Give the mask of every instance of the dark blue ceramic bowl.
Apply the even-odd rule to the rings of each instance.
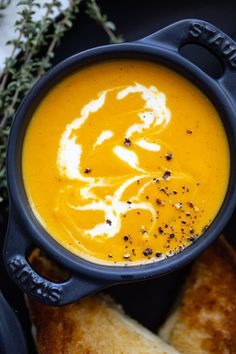
[[[42,302],[52,305],[62,305],[72,302],[106,287],[119,283],[137,281],[160,276],[178,269],[194,259],[201,252],[211,244],[219,235],[231,216],[236,203],[236,109],[236,57],[236,45],[234,41],[221,31],[210,24],[200,20],[191,19],[177,22],[147,37],[132,43],[104,46],[89,50],[71,57],[50,70],[34,87],[23,101],[17,112],[10,134],[7,159],[8,184],[10,203],[10,215],[4,250],[4,259],[6,268],[12,278],[23,291],[35,297]],[[21,164],[22,148],[25,133],[29,122],[35,109],[51,88],[61,80],[80,68],[109,58],[122,58],[147,59],[164,65],[174,70],[190,80],[207,95],[219,112],[228,138],[231,156],[230,179],[227,192],[223,203],[215,219],[202,237],[190,246],[176,255],[159,262],[139,266],[119,267],[98,265],[82,259],[66,250],[45,231],[34,216],[28,202],[23,184]],[[36,245],[42,249],[55,260],[70,270],[71,274],[69,279],[61,283],[56,283],[46,280],[33,269],[27,259],[29,253]],[[200,69],[182,56],[179,51],[187,43],[194,43],[209,49],[222,63],[224,70],[222,77],[216,80],[210,77]]]
[[[22,329],[18,320],[14,312],[7,302],[0,291],[0,353],[7,354],[12,354],[16,353],[23,354],[27,354],[28,352],[26,348],[26,344]]]

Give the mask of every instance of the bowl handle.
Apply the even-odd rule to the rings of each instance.
[[[220,78],[216,80],[228,94],[235,103],[236,87],[235,83],[236,81],[236,42],[222,31],[208,22],[197,19],[188,19],[179,21],[160,30],[138,41],[145,44],[154,45],[158,45],[178,54],[181,47],[182,47],[186,44],[197,44],[204,47],[214,54],[222,62],[224,69],[224,73]]]
[[[3,254],[5,266],[10,276],[19,287],[23,291],[29,295],[37,299],[41,302],[48,305],[63,305],[71,303],[108,286],[108,282],[99,279],[89,278],[79,274],[72,274],[70,278],[62,282],[57,282],[49,281],[34,270],[27,259],[27,255],[34,247],[26,235],[22,233],[22,227],[19,226],[16,221],[11,219],[9,220],[7,234],[5,240]]]

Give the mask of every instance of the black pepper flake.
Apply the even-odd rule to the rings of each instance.
[[[113,257],[112,254],[108,254],[108,257],[111,258]]]
[[[86,168],[84,172],[85,173],[87,174],[91,172],[91,168]]]
[[[175,234],[174,233],[170,233],[169,236],[171,239],[175,237]]]
[[[162,204],[163,206],[163,203],[158,197],[156,200],[156,204],[161,206]]]
[[[147,194],[146,199],[149,199],[149,196]]]
[[[158,230],[160,234],[163,234],[163,230],[160,226],[158,229]]]
[[[172,159],[172,153],[166,153],[165,156],[167,161],[173,160]]]
[[[127,205],[128,203],[129,205],[133,203],[131,201],[127,201]]]
[[[188,202],[187,205],[192,208],[194,208],[194,206],[192,202]]]
[[[108,219],[107,218],[106,222],[110,227],[112,225],[112,221]]]
[[[165,171],[164,175],[161,177],[164,179],[169,179],[170,175],[171,177],[171,172],[169,171]]]
[[[130,258],[130,254],[128,253],[127,253],[123,255],[124,260],[125,259],[129,259]]]
[[[124,241],[128,241],[129,239],[130,238],[126,235],[123,237]]]
[[[192,134],[192,130],[191,129],[187,129],[189,130],[186,130],[187,135],[188,134]]]
[[[184,214],[188,217],[192,215],[191,214],[190,212],[186,212],[186,214]]]
[[[124,140],[124,145],[126,146],[130,146],[132,143],[130,139],[126,138]]]
[[[137,214],[140,215],[140,213],[141,212],[137,211]]]
[[[135,249],[132,249],[132,253],[135,257],[136,256]]]
[[[181,221],[182,224],[186,224],[186,221],[184,220]]]
[[[158,258],[162,256],[162,253],[158,252],[154,255]]]
[[[195,241],[195,237],[193,236],[192,236],[188,238],[188,241],[193,242]]]
[[[190,233],[193,234],[194,234],[194,228],[191,227],[190,229]]]
[[[177,193],[178,192],[174,190],[173,192],[176,196]]]
[[[148,248],[143,251],[143,255],[146,256],[152,255],[152,253],[153,253],[151,248]]]

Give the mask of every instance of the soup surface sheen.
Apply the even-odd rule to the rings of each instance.
[[[204,94],[188,80],[167,68],[152,62],[126,59],[105,61],[82,69],[63,80],[53,88],[35,111],[26,133],[23,151],[23,175],[26,192],[32,209],[37,218],[50,235],[71,252],[97,263],[122,265],[156,261],[175,253],[186,247],[202,234],[215,217],[223,201],[228,184],[229,172],[229,150],[225,132],[216,109]]]

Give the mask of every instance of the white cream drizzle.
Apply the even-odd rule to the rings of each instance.
[[[145,172],[144,170],[138,167],[139,163],[139,161],[138,157],[136,153],[132,151],[120,146],[115,146],[113,149],[114,154],[118,156],[118,158],[126,163],[132,168],[139,171],[144,172]]]
[[[170,122],[171,116],[170,110],[166,106],[166,96],[162,93],[154,86],[147,87],[136,82],[134,86],[129,86],[117,93],[117,99],[119,100],[123,99],[128,95],[132,93],[141,93],[141,98],[145,101],[144,108],[142,109],[146,110],[137,114],[142,122],[142,123],[133,125],[128,129],[126,133],[126,137],[129,138],[135,133],[141,133],[145,129],[149,129],[152,125],[153,127],[160,126],[162,131],[167,125]]]
[[[127,188],[138,180],[147,179],[145,186],[149,185],[152,181],[153,177],[150,172],[143,169],[139,166],[139,160],[137,153],[125,147],[118,145],[113,146],[113,153],[133,170],[125,179],[120,176],[121,181],[113,195],[102,199],[95,194],[94,187],[106,187],[113,184],[113,177],[92,177],[81,174],[81,168],[80,163],[83,150],[82,146],[77,140],[76,133],[89,118],[90,114],[98,111],[105,104],[108,92],[113,90],[106,90],[98,94],[98,98],[91,101],[82,108],[80,116],[67,125],[65,130],[62,135],[60,140],[57,159],[57,165],[59,170],[62,175],[70,180],[77,180],[83,182],[83,186],[79,189],[81,198],[89,201],[84,205],[73,205],[65,200],[66,205],[70,208],[76,210],[83,210],[100,211],[104,212],[104,222],[97,224],[92,229],[80,230],[83,234],[93,238],[97,236],[113,237],[118,233],[121,228],[121,215],[135,209],[143,209],[149,211],[154,219],[155,215],[155,210],[151,203],[147,201],[140,201],[141,190],[145,188],[144,186],[139,188],[139,193],[131,199],[132,203],[128,205],[127,201],[123,201],[122,197]],[[166,97],[154,86],[147,87],[138,83],[134,84],[124,88],[113,88],[117,91],[116,99],[121,100],[131,94],[139,93],[144,102],[143,110],[137,113],[141,123],[131,125],[126,132],[125,137],[131,139],[134,134],[146,131],[158,126],[159,132],[166,128],[171,118],[170,110],[166,106]],[[161,146],[144,138],[136,140],[134,139],[134,144],[145,150],[156,152],[160,151]],[[106,130],[101,132],[93,146],[93,151],[107,140],[112,138],[115,133],[110,130]],[[62,192],[59,196],[63,196]]]
[[[104,131],[99,135],[99,136],[96,141],[96,142],[93,147],[95,148],[96,146],[101,145],[102,145],[102,143],[106,140],[110,139],[114,134],[112,131],[108,130]]]
[[[82,151],[82,146],[76,142],[76,136],[72,134],[74,130],[78,130],[85,122],[89,117],[90,113],[96,112],[104,105],[106,97],[108,90],[99,94],[97,99],[91,101],[81,109],[81,117],[77,118],[71,123],[66,126],[66,129],[63,133],[60,141],[58,154],[57,159],[57,165],[62,175],[64,175],[70,179],[76,179],[84,181],[88,180],[82,176],[79,171],[80,161]]]
[[[161,146],[159,144],[153,143],[148,142],[145,138],[138,140],[135,144],[144,149],[150,151],[157,152],[161,150]]]

